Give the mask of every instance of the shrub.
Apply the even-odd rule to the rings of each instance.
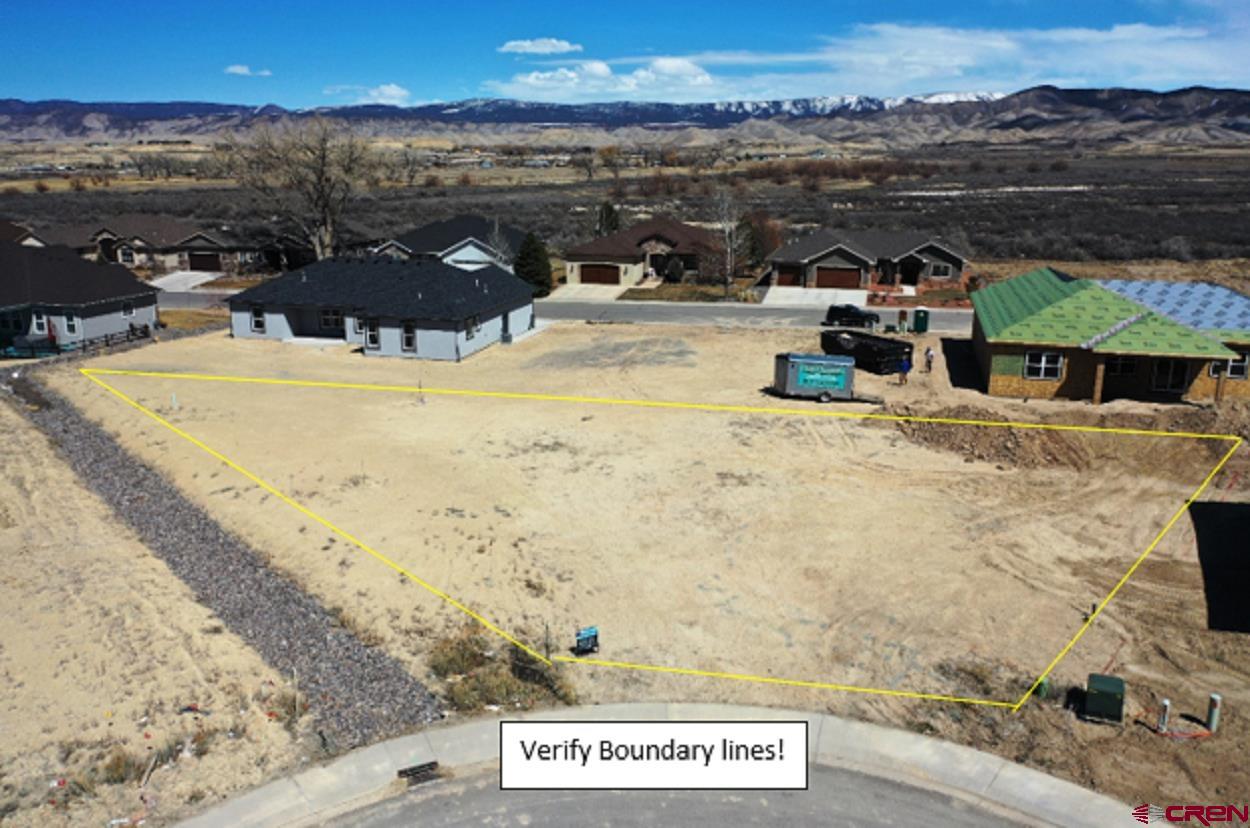
[[[47,193],[50,189],[48,184],[41,180],[35,182],[33,186],[34,191],[38,193]]]

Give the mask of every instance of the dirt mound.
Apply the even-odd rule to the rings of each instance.
[[[910,440],[927,447],[956,453],[968,460],[1022,468],[1052,467],[1085,470],[1111,463],[1137,473],[1179,475],[1189,480],[1196,465],[1211,465],[1229,449],[1228,441],[1199,441],[1108,433],[1008,428],[937,422],[903,421],[893,425]],[[1063,416],[1044,416],[1033,421],[1044,424],[1088,426],[1103,428],[1175,432],[1179,434],[1250,434],[1250,407],[1239,403],[1219,409],[1184,407],[1157,413],[1066,412]],[[1009,420],[1000,413],[968,404],[928,410],[918,406],[900,405],[887,408],[889,414],[950,420],[999,421]]]

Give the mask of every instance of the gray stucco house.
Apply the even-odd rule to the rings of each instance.
[[[280,339],[315,338],[359,344],[364,354],[458,361],[496,342],[506,342],[534,326],[533,292],[526,282],[493,264],[469,273],[438,260],[399,260],[387,256],[370,259],[329,259],[302,268],[234,295],[229,301],[232,333],[234,337]]]
[[[141,281],[121,265],[88,262],[66,248],[34,247],[12,242],[0,242],[0,349],[15,348],[20,355],[28,350],[51,351],[71,350],[107,336],[132,333],[150,333],[157,325],[157,288]]]

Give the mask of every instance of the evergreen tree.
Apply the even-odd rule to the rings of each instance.
[[[536,296],[540,297],[548,295],[552,289],[552,273],[550,259],[545,245],[534,233],[528,233],[522,243],[514,261],[513,268],[516,275],[534,287]]]
[[[607,236],[620,230],[620,220],[618,212],[612,203],[605,201],[598,207],[596,218],[595,233],[597,237]]]

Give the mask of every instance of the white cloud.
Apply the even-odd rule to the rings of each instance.
[[[242,64],[233,64],[225,67],[224,72],[227,74],[251,77],[269,77],[273,73],[268,69],[252,70],[248,65]]]
[[[499,47],[496,51],[503,53],[545,55],[574,53],[583,51],[583,47],[579,44],[575,44],[563,39],[544,37],[545,38],[511,40]]]
[[[411,94],[409,90],[395,83],[386,83],[373,87],[355,84],[342,84],[329,86],[323,90],[323,94],[337,97],[348,96],[352,98],[351,103],[358,104],[377,104],[399,106],[409,105],[411,101]]]
[[[812,49],[783,52],[719,51],[664,56],[628,56],[602,60],[567,61],[485,84],[495,94],[549,101],[638,100],[692,101],[781,98],[849,94],[888,96],[944,91],[1014,91],[1043,83],[1064,86],[1131,86],[1166,89],[1195,84],[1250,87],[1250,25],[1231,13],[1218,20],[1203,19],[1202,25],[1126,23],[1105,28],[997,29],[890,23],[857,25],[843,34],[822,38]]]

